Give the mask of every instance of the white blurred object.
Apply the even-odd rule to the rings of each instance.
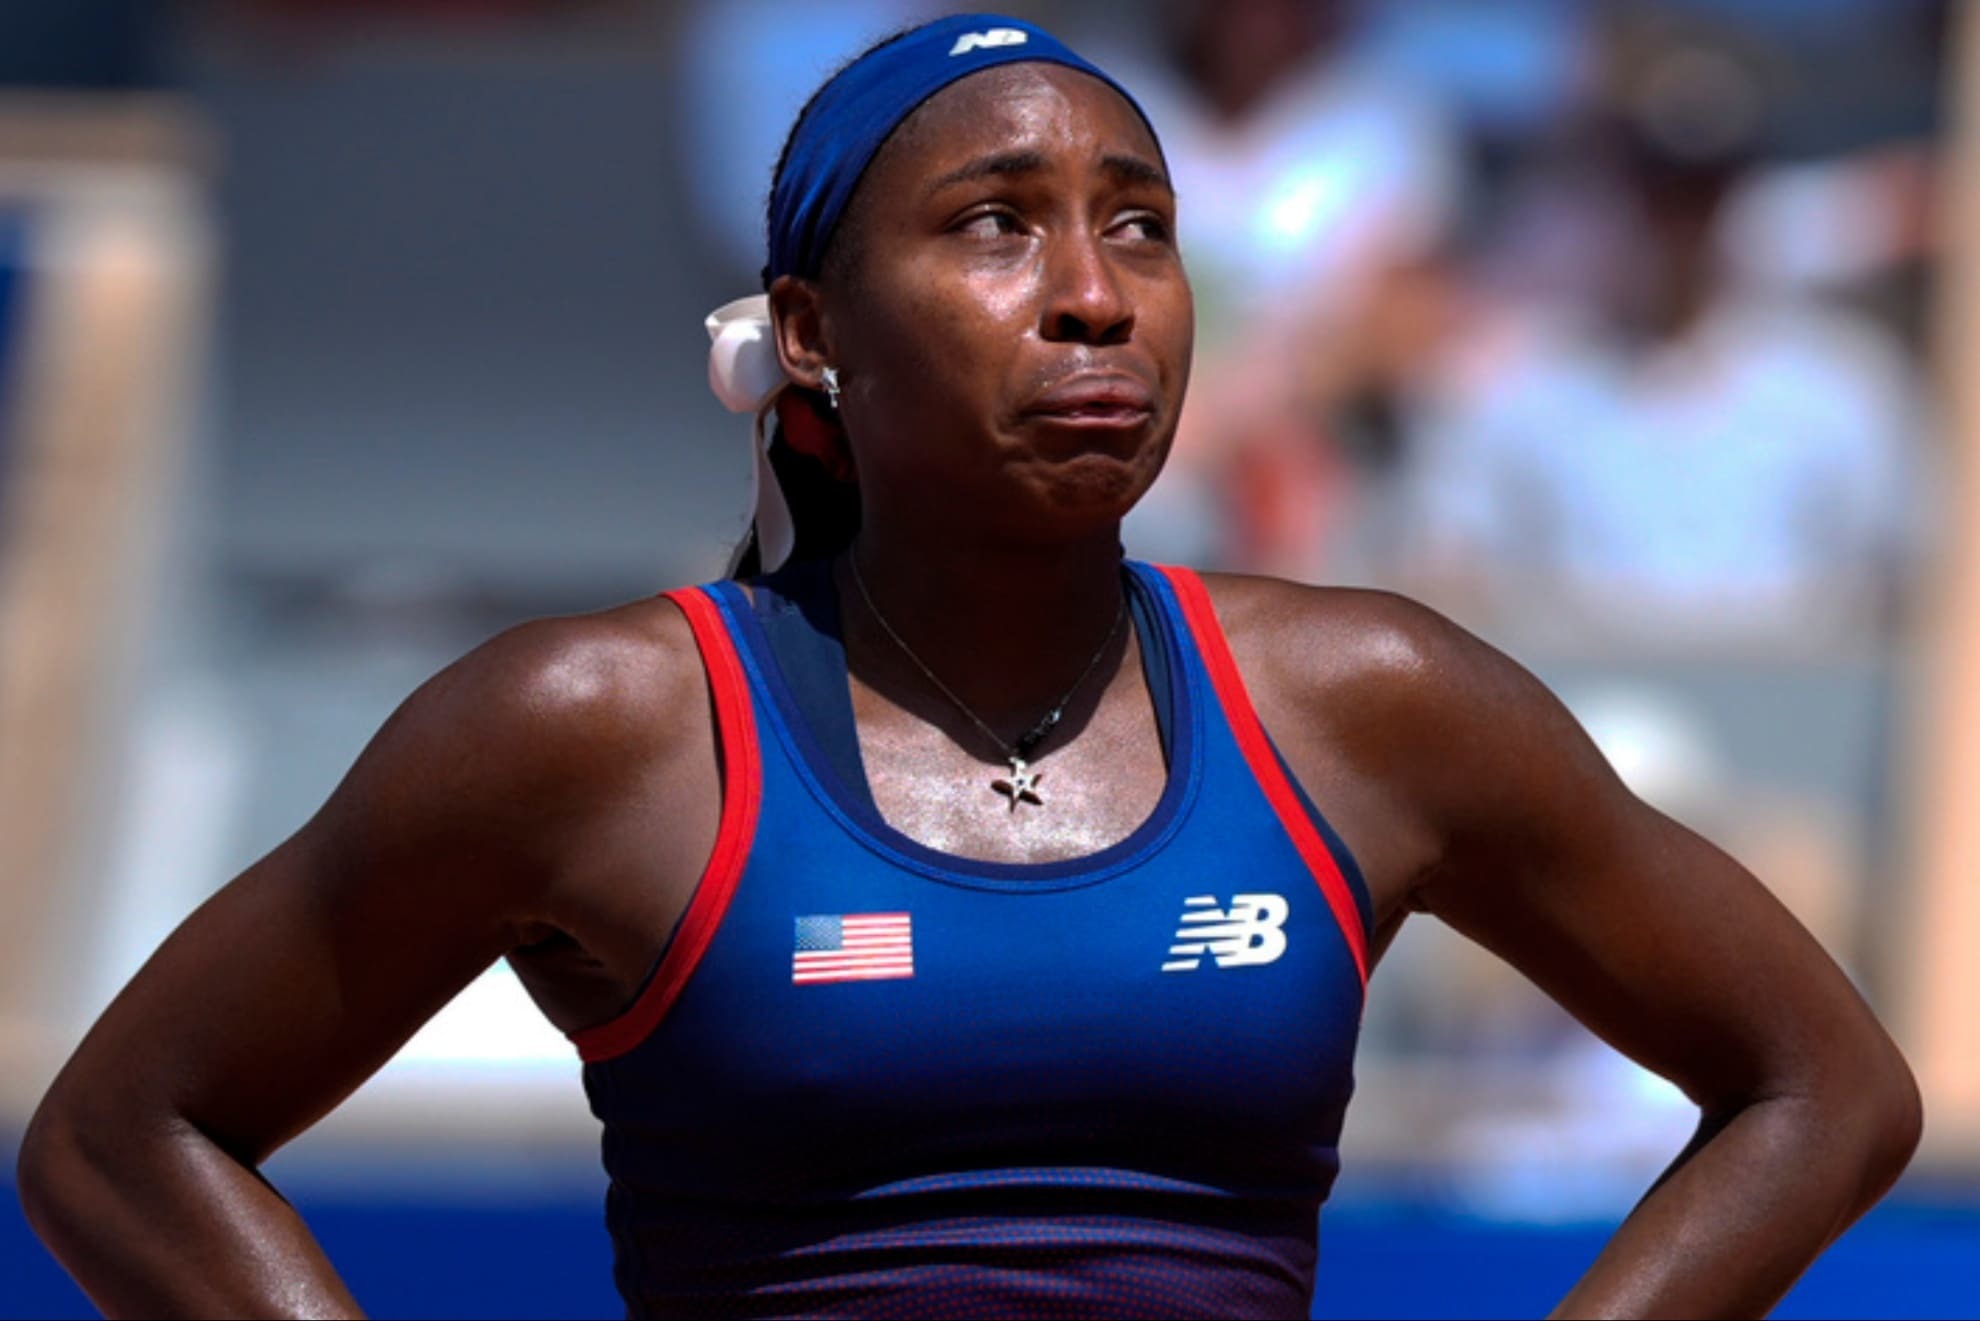
[[[1626,1214],[1663,1168],[1678,1155],[1695,1130],[1699,1112],[1676,1086],[1640,1067],[1596,1039],[1585,1036],[1542,1068],[1554,1102],[1544,1109],[1483,1115],[1460,1124],[1452,1134],[1453,1181],[1458,1199],[1472,1211],[1497,1218],[1550,1224],[1613,1219]]]
[[[1691,805],[1712,801],[1726,786],[1724,762],[1706,720],[1686,702],[1666,692],[1645,685],[1619,684],[1564,696],[1567,705],[1626,786],[1639,797],[1665,811],[1680,814]]]
[[[576,1070],[576,1053],[567,1039],[547,1022],[507,963],[499,963],[482,974],[427,1023],[406,1044],[387,1067],[387,1073],[412,1071],[432,1079],[437,1073],[456,1072],[470,1074],[486,1066],[538,1066],[562,1082]]]
[[[1931,530],[1924,475],[1928,418],[1918,379],[1900,345],[1873,323],[1811,300],[1736,296],[1724,298],[1677,338],[1647,347],[1595,319],[1563,308],[1529,309],[1499,338],[1490,371],[1454,378],[1446,393],[1426,402],[1413,506],[1427,564],[1460,567],[1520,626],[1660,650],[1804,645],[1859,638],[1877,623],[1887,587],[1914,563]]]
[[[93,1017],[137,971],[188,911],[226,878],[227,848],[239,823],[250,753],[235,705],[220,683],[190,678],[161,688],[135,713],[126,776],[102,906],[95,916],[97,951],[90,963],[90,983],[77,1010]]]
[[[1877,274],[1892,262],[1901,247],[1900,219],[1873,172],[1847,160],[1774,167],[1757,172],[1734,191],[1721,224],[1721,256],[1733,281],[1756,289],[1822,291],[1850,285]]]
[[[1441,240],[1456,217],[1462,180],[1457,138],[1438,104],[1401,81],[1343,60],[1323,60],[1271,93],[1257,109],[1236,123],[1217,118],[1168,70],[1116,59],[1159,134],[1183,209],[1180,238],[1199,296],[1199,350],[1258,334],[1251,320],[1296,305],[1299,316],[1321,319],[1351,310],[1368,281],[1394,263],[1419,257]]]

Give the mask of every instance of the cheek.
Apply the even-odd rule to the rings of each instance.
[[[957,285],[960,306],[955,309],[974,324],[1008,342],[1015,342],[1025,328],[1036,319],[1036,273],[1030,266],[980,273],[966,278]]]
[[[943,394],[959,406],[995,393],[1003,380],[1002,366],[1019,352],[1030,315],[1029,295],[1016,279],[961,277],[951,272],[875,298],[875,314],[865,323],[861,337],[870,347],[875,381],[886,380],[899,396]]]
[[[1176,363],[1186,372],[1192,355],[1195,330],[1193,292],[1186,281],[1180,281],[1164,288],[1150,304],[1159,311],[1155,322],[1163,356]]]
[[[953,281],[937,295],[922,300],[916,328],[929,354],[939,358],[944,379],[966,378],[985,385],[996,376],[996,365],[1015,354],[1023,338],[1029,304],[1021,291],[1011,291],[1007,281]]]

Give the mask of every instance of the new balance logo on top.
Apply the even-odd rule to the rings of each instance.
[[[1221,909],[1213,895],[1186,898],[1180,927],[1162,972],[1195,971],[1208,953],[1220,968],[1269,964],[1280,958],[1287,948],[1287,938],[1282,928],[1289,914],[1289,905],[1283,897],[1271,894],[1236,894],[1228,910]]]
[[[975,50],[1026,44],[1029,34],[1020,29],[994,28],[985,31],[966,33],[958,38],[949,53],[951,57],[963,55]]]

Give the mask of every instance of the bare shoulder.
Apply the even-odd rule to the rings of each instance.
[[[691,631],[677,606],[657,598],[589,614],[536,620],[508,629],[441,671],[412,694],[382,727],[324,810],[326,827],[361,825],[369,835],[383,823],[418,822],[421,833],[445,830],[472,833],[522,852],[559,852],[561,837],[582,826],[581,817],[617,801],[617,791],[680,759],[713,762],[703,667]]]
[[[1416,705],[1436,706],[1519,670],[1506,657],[1434,610],[1403,595],[1381,590],[1310,586],[1275,578],[1209,573],[1203,577],[1231,647],[1250,684],[1285,690],[1298,698],[1378,700],[1390,716]]]
[[[1437,612],[1406,597],[1385,591],[1307,586],[1269,578],[1209,574],[1204,580],[1260,716],[1283,744],[1324,744],[1327,755],[1373,783],[1440,836],[1532,819],[1538,803],[1617,803],[1619,788],[1599,754],[1561,703],[1520,664]]]
[[[531,620],[502,632],[438,674],[417,692],[400,714],[443,721],[465,733],[520,740],[538,757],[589,759],[594,753],[650,747],[679,734],[679,713],[695,706],[703,685],[703,671],[691,630],[677,607],[657,597],[593,613]]]

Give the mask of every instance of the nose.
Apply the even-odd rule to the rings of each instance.
[[[1048,341],[1102,345],[1125,343],[1132,337],[1135,315],[1133,302],[1099,236],[1081,232],[1051,244],[1046,255],[1045,286],[1041,332]]]

